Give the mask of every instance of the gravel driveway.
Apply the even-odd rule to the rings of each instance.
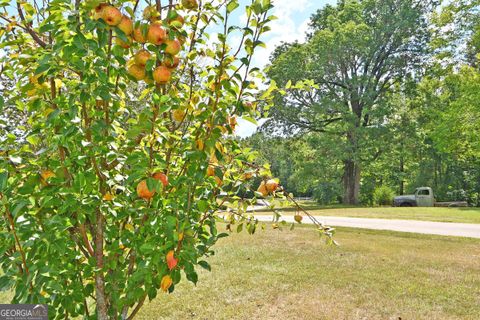
[[[315,216],[316,219],[325,224],[330,226],[334,226],[383,230],[417,233],[438,235],[467,237],[476,238],[480,238],[480,224],[453,223],[420,221],[414,220],[401,220],[385,219],[363,218],[336,217],[332,216]],[[272,221],[272,216],[264,215],[256,215],[255,217],[260,221]],[[282,216],[282,219],[288,222],[293,222],[294,220],[293,216]],[[305,216],[302,223],[311,224],[312,222]]]

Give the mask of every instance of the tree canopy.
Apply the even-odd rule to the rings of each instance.
[[[281,86],[286,86],[286,94],[278,98],[275,106],[270,113],[271,117],[265,128],[269,130],[280,128],[291,134],[306,132],[324,133],[336,136],[336,143],[343,145],[339,155],[344,164],[344,203],[358,203],[362,163],[374,161],[378,145],[374,142],[381,139],[384,123],[392,114],[384,100],[388,91],[406,78],[417,78],[422,72],[421,64],[426,56],[429,36],[428,27],[428,17],[436,3],[432,1],[395,0],[383,1],[372,0],[368,1],[347,0],[341,1],[335,6],[327,6],[313,15],[311,23],[312,30],[307,42],[301,45],[293,45],[274,57],[267,74]],[[303,80],[311,81],[303,86],[289,86]]]
[[[337,5],[327,5],[312,16],[306,43],[284,43],[273,52],[268,74],[285,92],[276,96],[275,105],[269,112],[270,119],[252,141],[262,153],[266,149],[280,157],[268,159],[275,174],[285,177],[291,190],[316,197],[321,203],[352,202],[351,191],[361,191],[356,200],[366,204],[372,204],[374,190],[385,185],[402,194],[413,191],[418,186],[432,186],[439,199],[467,200],[478,205],[479,175],[477,145],[478,131],[478,22],[480,3],[475,0],[459,0],[446,3],[409,1],[339,1]],[[276,135],[276,150],[261,146],[260,140],[269,141],[272,133]]]

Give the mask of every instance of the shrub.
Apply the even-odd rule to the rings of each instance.
[[[336,203],[340,202],[342,194],[342,190],[340,185],[336,183],[327,182],[323,182],[318,184],[314,189],[313,194],[314,199],[320,204],[324,205]]]
[[[373,196],[373,200],[375,205],[391,205],[393,199],[395,195],[394,191],[391,188],[387,186],[380,186],[374,190]]]

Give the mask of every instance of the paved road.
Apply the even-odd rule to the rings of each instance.
[[[480,238],[480,224],[452,223],[409,220],[378,219],[362,218],[336,217],[332,216],[315,216],[318,221],[330,226],[335,226],[370,229],[381,230],[387,230],[405,232],[451,236],[458,236],[465,237]],[[259,221],[271,221],[273,216],[265,215],[256,215],[255,217],[259,219]],[[282,219],[288,222],[293,222],[293,216],[282,216]],[[306,217],[304,216],[303,223],[313,223]]]

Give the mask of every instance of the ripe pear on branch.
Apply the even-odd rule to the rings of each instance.
[[[149,27],[146,38],[147,42],[148,42],[155,45],[160,45],[166,41],[167,37],[167,33],[165,29],[161,26],[161,23],[157,22],[152,22]]]
[[[158,172],[153,175],[153,178],[161,182],[164,188],[168,186],[169,182],[168,178],[166,174],[162,172]]]
[[[272,179],[269,179],[269,180],[261,182],[257,190],[257,192],[261,193],[264,197],[266,197],[270,194],[274,192],[278,189],[279,185],[279,184],[276,180]]]
[[[182,0],[182,5],[185,9],[189,10],[193,10],[198,9],[198,4],[197,0]]]
[[[147,187],[147,182],[146,180],[142,180],[137,186],[136,190],[137,192],[138,197],[143,199],[145,200],[149,200],[154,196],[155,192],[155,190],[149,190],[148,185]]]
[[[133,29],[133,39],[137,42],[142,44],[146,43],[147,39],[146,38],[146,33],[144,33],[144,29],[141,25]]]
[[[123,15],[121,20],[117,27],[118,28],[127,36],[131,35],[133,32],[133,24],[132,20],[128,17],[129,16]]]
[[[171,14],[173,16],[169,18],[168,17],[167,21],[169,25],[170,26],[174,28],[178,29],[182,28],[185,22],[185,20],[182,16],[175,12]]]
[[[134,60],[135,64],[142,66],[145,66],[148,60],[151,59],[152,56],[150,52],[144,49],[143,49],[139,51],[134,55]]]
[[[165,66],[170,69],[175,69],[179,66],[180,62],[180,58],[176,56],[167,55],[164,59],[162,63],[163,66]]]
[[[142,80],[145,78],[146,74],[145,67],[141,65],[133,63],[131,63],[127,70],[129,75],[130,75],[138,81]]]
[[[159,66],[154,70],[153,75],[154,81],[158,84],[165,84],[169,82],[171,78],[172,75],[170,69],[165,66]]]
[[[125,49],[127,49],[131,47],[131,44],[132,42],[130,37],[127,37],[128,41],[126,42],[121,39],[117,37],[115,40],[115,43],[121,47]]]
[[[101,4],[95,8],[95,16],[93,16],[97,19],[102,19],[107,25],[111,26],[115,26],[119,25],[122,20],[123,16],[120,10],[113,6],[106,4],[103,3]]]

